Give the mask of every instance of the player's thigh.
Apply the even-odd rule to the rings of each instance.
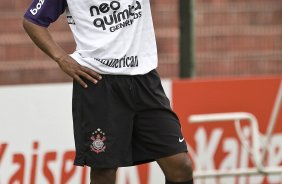
[[[91,184],[109,184],[114,184],[116,179],[116,174],[117,168],[91,168],[90,176],[91,182]]]
[[[158,159],[157,158],[157,162],[167,178],[171,180],[180,179],[188,180],[192,178],[193,169],[192,168],[192,162],[189,156],[186,152],[182,152],[174,155]]]

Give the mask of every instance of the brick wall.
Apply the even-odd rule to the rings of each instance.
[[[206,76],[215,76],[261,74],[282,74],[282,49],[282,0],[213,0],[196,0],[197,4],[195,12],[196,13],[197,55],[197,76],[201,77]],[[23,13],[28,6],[31,0],[0,0],[0,84],[13,84],[70,81],[69,77],[59,70],[57,65],[34,46],[23,30],[21,22]],[[179,45],[178,44],[179,32],[178,27],[179,23],[178,16],[178,1],[164,0],[151,0],[154,22],[156,28],[156,32],[159,56],[159,71],[162,77],[170,77],[174,78],[178,76]],[[72,52],[75,47],[73,40],[68,27],[63,16],[58,21],[50,27],[52,33],[55,39],[68,52]]]
[[[198,5],[196,12],[197,53],[197,76],[222,76],[255,75],[282,74],[282,0],[196,0]]]
[[[32,1],[30,0],[1,0],[0,5],[0,20],[1,24],[0,29],[0,84],[13,84],[34,83],[55,82],[70,81],[69,77],[62,72],[61,72],[56,63],[52,61],[36,47],[25,33],[22,27],[22,17],[26,9]],[[75,46],[72,40],[72,37],[68,29],[68,26],[63,19],[61,19],[50,27],[54,37],[63,48],[70,52],[74,50]]]

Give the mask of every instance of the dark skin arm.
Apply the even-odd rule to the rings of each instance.
[[[23,26],[25,30],[28,34],[34,43],[44,52],[55,61],[56,61],[62,70],[71,77],[81,84],[84,88],[88,88],[87,84],[80,78],[82,77],[87,79],[95,84],[102,78],[99,74],[92,70],[80,65],[61,48],[53,39],[47,28],[42,27],[35,24],[25,19],[23,21]]]

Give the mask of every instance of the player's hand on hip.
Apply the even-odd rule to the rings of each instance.
[[[96,72],[77,63],[74,59],[67,55],[66,55],[58,61],[58,63],[60,67],[64,72],[70,76],[75,80],[81,84],[84,88],[85,88],[89,87],[87,85],[81,78],[82,77],[86,79],[87,79],[95,84],[97,84],[100,79],[101,81],[102,77],[102,76]]]

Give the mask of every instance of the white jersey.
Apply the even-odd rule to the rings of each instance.
[[[71,56],[81,65],[94,70],[102,74],[135,75],[147,73],[157,67],[157,53],[155,37],[149,0],[61,0],[35,0],[25,15],[26,18],[39,25],[47,27],[52,22],[56,20],[63,10],[66,10],[67,19],[74,37],[77,46],[75,51]],[[53,12],[58,12],[55,16]],[[56,6],[59,2],[60,4]],[[49,21],[44,21],[49,19]]]

